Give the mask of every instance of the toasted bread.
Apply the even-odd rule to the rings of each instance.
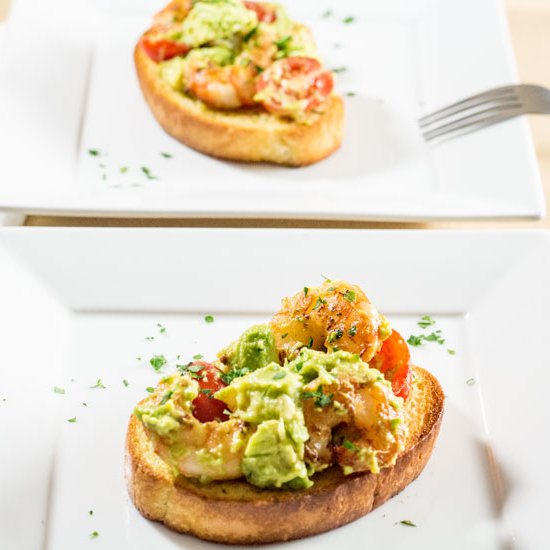
[[[165,131],[179,141],[199,151],[216,157],[243,162],[266,162],[292,166],[302,166],[314,163],[330,155],[341,145],[344,123],[344,106],[342,98],[332,93],[318,114],[311,114],[307,124],[286,120],[261,109],[243,109],[236,111],[222,111],[210,109],[202,102],[175,90],[161,78],[158,64],[149,58],[139,41],[135,48],[134,57],[138,77],[143,94],[154,116]]]
[[[408,431],[404,450],[399,456],[394,466],[382,469],[379,474],[368,473],[345,476],[337,465],[313,476],[314,485],[309,489],[296,491],[259,489],[244,481],[232,481],[203,484],[181,476],[175,477],[171,470],[154,451],[153,446],[141,422],[132,414],[128,427],[126,452],[127,482],[130,495],[137,509],[147,518],[164,523],[169,528],[207,540],[232,544],[258,544],[289,540],[317,534],[346,524],[368,513],[402,490],[418,476],[428,461],[438,434],[443,414],[444,394],[436,378],[419,367],[413,367],[414,379],[410,395],[403,408]]]

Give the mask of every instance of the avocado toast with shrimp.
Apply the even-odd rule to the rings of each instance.
[[[235,0],[175,0],[156,16],[152,27],[142,35],[135,48],[134,58],[141,89],[153,114],[165,131],[184,144],[212,156],[246,162],[267,162],[292,166],[301,166],[315,163],[335,151],[341,145],[344,122],[343,100],[333,92],[333,74],[322,65],[315,43],[307,27],[290,19],[280,4]]]
[[[327,531],[361,517],[403,489],[419,475],[428,460],[437,436],[443,413],[444,393],[434,376],[419,367],[412,366],[407,344],[357,286],[339,281],[327,281],[319,287],[305,287],[293,297],[283,299],[282,308],[268,324],[252,326],[210,362],[196,361],[178,367],[177,372],[162,378],[154,393],[139,403],[130,419],[127,437],[127,482],[131,498],[141,514],[175,529],[207,540],[236,544],[256,544],[295,539]]]

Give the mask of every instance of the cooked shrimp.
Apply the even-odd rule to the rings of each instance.
[[[327,281],[319,287],[307,288],[292,297],[283,299],[282,308],[272,319],[271,324],[276,340],[276,344],[283,358],[293,358],[299,349],[305,346],[315,350],[330,352],[340,350],[360,355],[361,359],[366,362],[370,361],[380,348],[383,340],[389,336],[391,331],[385,318],[380,315],[359,287],[340,281]]]
[[[310,437],[305,447],[305,458],[319,469],[334,462],[343,466],[346,473],[365,471],[378,472],[381,467],[393,464],[403,447],[404,431],[399,410],[399,404],[388,383],[378,380],[363,384],[345,378],[323,388],[323,394],[330,397],[331,403],[320,407],[318,401],[311,399],[304,400],[304,418]]]
[[[222,422],[215,421],[203,423],[192,417],[186,419],[171,437],[169,446],[160,441],[156,445],[156,452],[175,466],[183,476],[212,480],[224,480],[237,479],[243,476],[241,464],[249,435],[246,432],[244,424],[241,420],[233,419]]]
[[[208,105],[218,109],[232,110],[254,105],[254,97],[256,90],[255,80],[258,73],[252,65],[246,66],[236,65],[220,66],[213,64],[206,64],[201,59],[200,61],[187,63],[184,70],[183,77],[186,88],[198,98]]]
[[[224,405],[210,395],[224,385],[218,378],[219,372],[215,366],[198,360],[188,366],[192,369],[183,375],[175,374],[162,379],[154,393],[136,408],[137,415],[150,432],[157,454],[184,476],[208,480],[220,480],[237,479],[243,475],[241,466],[246,445],[251,434],[242,420],[218,414],[218,404]]]

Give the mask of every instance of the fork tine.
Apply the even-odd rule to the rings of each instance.
[[[422,127],[437,121],[446,116],[450,116],[456,113],[460,112],[466,108],[482,104],[486,102],[493,101],[500,99],[508,99],[503,97],[509,95],[516,94],[517,86],[503,86],[503,87],[492,89],[469,97],[424,116],[419,119],[419,124]]]
[[[482,117],[475,118],[467,117],[469,120],[451,123],[424,133],[423,136],[426,141],[432,141],[438,139],[442,140],[454,137],[458,134],[464,135],[515,117],[524,114],[522,109],[519,107],[514,109],[489,111]]]

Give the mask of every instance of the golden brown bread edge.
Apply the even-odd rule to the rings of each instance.
[[[232,111],[218,111],[210,109],[201,102],[176,91],[160,77],[158,64],[149,58],[139,41],[134,50],[134,59],[141,90],[154,116],[165,131],[179,141],[199,151],[215,157],[244,162],[266,162],[291,166],[303,166],[312,164],[332,154],[341,144],[344,128],[344,103],[340,97],[332,93],[323,107],[323,114],[313,115],[312,123],[307,125],[281,119],[264,111],[258,112],[248,110]]]
[[[401,491],[419,475],[429,459],[440,428],[443,412],[444,394],[436,378],[420,367],[414,367],[414,381],[412,393],[405,405],[405,414],[409,432],[404,451],[398,458],[394,466],[382,469],[379,474],[366,473],[344,476],[340,468],[336,466],[315,475],[313,488],[300,491],[268,490],[257,488],[243,481],[216,482],[209,484],[201,484],[180,476],[175,478],[167,466],[156,454],[143,426],[132,414],[129,422],[126,445],[126,480],[130,496],[136,507],[146,518],[163,523],[171,529],[207,540],[231,544],[259,544],[290,540],[317,534],[346,524],[368,513]]]

